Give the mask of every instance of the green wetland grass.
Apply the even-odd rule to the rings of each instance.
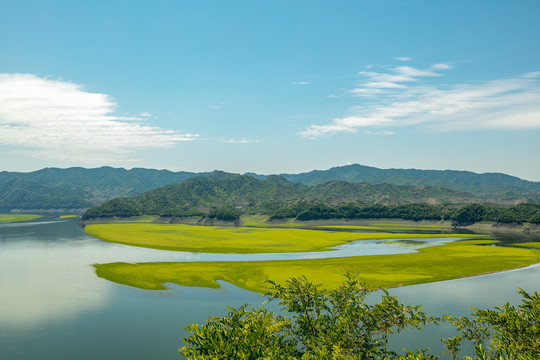
[[[522,247],[533,248],[540,249],[540,242],[527,242],[525,243],[521,243],[514,244],[512,245]]]
[[[362,230],[385,231],[415,231],[419,230],[438,231],[451,231],[452,228],[449,222],[445,223],[429,221],[418,222],[402,220],[395,220],[391,222],[383,223],[366,220],[319,220],[300,222],[295,221],[290,219],[269,221],[269,215],[241,215],[242,226],[252,227],[295,228],[318,228],[342,230]]]
[[[288,228],[225,227],[188,225],[184,224],[158,224],[142,222],[114,222],[107,224],[92,224],[85,227],[86,233],[103,240],[127,245],[167,250],[214,253],[272,253],[297,252],[326,251],[333,247],[353,241],[371,239],[409,239],[463,237],[458,234],[419,234],[375,232],[357,232],[329,231]]]
[[[94,264],[97,276],[117,283],[148,290],[162,290],[167,288],[166,284],[218,288],[218,281],[225,281],[247,290],[260,292],[265,289],[264,280],[283,282],[292,277],[304,275],[310,280],[330,289],[341,282],[344,273],[356,274],[371,287],[392,287],[453,279],[521,267],[540,262],[540,250],[510,247],[484,246],[495,244],[497,240],[483,240],[481,235],[467,235],[470,240],[460,241],[419,249],[417,253],[393,255],[377,255],[320,259],[226,262],[140,263],[136,264],[122,263]],[[169,250],[215,253],[266,253],[327,251],[332,247],[352,241],[372,239],[395,239],[400,242],[409,239],[464,237],[460,234],[420,234],[383,232],[427,229],[441,231],[440,225],[398,223],[394,224],[334,225],[335,231],[328,231],[330,224],[320,225],[327,230],[313,230],[314,223],[307,225],[312,229],[292,228],[293,222],[287,222],[285,227],[257,226],[265,221],[265,217],[251,217],[243,220],[245,227],[200,226],[184,224],[155,224],[146,219],[136,222],[116,222],[87,225],[84,230],[89,234],[107,241],[135,246]],[[350,232],[351,229],[360,229],[366,232]]]
[[[0,223],[20,222],[33,220],[43,217],[40,215],[20,214],[0,214]]]
[[[341,282],[343,274],[348,273],[356,274],[371,287],[392,287],[453,279],[521,267],[540,262],[540,251],[528,249],[488,246],[478,246],[495,243],[491,240],[470,240],[450,243],[438,246],[421,248],[418,253],[394,255],[382,255],[340,258],[270,261],[234,262],[166,263],[115,263],[94,265],[98,276],[113,282],[143,289],[154,290],[166,290],[166,284],[170,283],[185,286],[194,286],[214,288],[220,287],[217,281],[225,281],[248,290],[260,292],[265,288],[264,280],[271,279],[277,282],[285,282],[288,278],[304,275],[311,281],[322,284],[327,288],[332,288]]]

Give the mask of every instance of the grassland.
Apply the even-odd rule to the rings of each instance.
[[[168,283],[189,286],[217,288],[222,280],[251,291],[260,291],[264,289],[264,280],[270,279],[280,282],[294,276],[304,275],[313,281],[322,283],[329,288],[340,283],[344,273],[357,273],[370,287],[390,287],[445,280],[511,269],[540,262],[540,251],[530,249],[484,246],[497,241],[475,239],[419,249],[418,253],[394,255],[363,256],[359,257],[279,261],[175,263],[143,263],[135,264],[121,263],[99,264],[95,265],[97,276],[111,281],[143,289],[159,290],[166,289]],[[129,245],[170,250],[222,253],[254,253],[324,251],[332,247],[351,241],[366,239],[407,239],[463,237],[459,234],[415,234],[398,232],[415,230],[448,231],[448,227],[437,224],[383,223],[320,223],[299,224],[292,222],[267,224],[265,216],[252,216],[242,219],[244,227],[199,226],[184,224],[154,224],[147,219],[137,222],[114,222],[107,224],[92,224],[85,227],[85,232],[104,240]],[[343,230],[363,230],[366,232],[352,232]],[[312,229],[325,227],[326,231]]]
[[[181,224],[158,224],[143,222],[120,222],[116,223],[86,225],[85,230],[88,234],[106,241],[128,245],[166,250],[215,253],[270,253],[293,252],[324,251],[328,250],[332,247],[352,241],[370,239],[406,239],[429,238],[462,237],[458,234],[412,234],[408,233],[360,232],[325,231],[287,228],[224,227],[208,226],[200,226]]]
[[[269,216],[265,215],[241,215],[241,221],[243,226],[252,227],[307,228],[323,228],[327,229],[334,228],[337,230],[355,230],[394,231],[398,230],[405,231],[423,230],[442,231],[450,231],[452,228],[449,222],[445,223],[432,221],[426,221],[418,222],[403,220],[392,220],[382,223],[380,221],[366,220],[338,220],[340,219],[328,220],[296,221],[290,219],[284,220],[277,220],[269,221]]]
[[[524,243],[522,243],[512,244],[515,246],[540,249],[540,242],[528,242]]]
[[[421,248],[418,253],[408,254],[368,256],[357,257],[283,261],[239,262],[171,263],[141,263],[137,264],[115,263],[95,265],[97,275],[110,281],[143,289],[158,290],[166,289],[166,283],[172,283],[185,286],[194,286],[219,288],[217,281],[222,280],[251,291],[260,291],[264,289],[264,280],[271,279],[280,283],[291,277],[304,275],[309,279],[330,288],[342,282],[343,273],[357,273],[370,287],[392,287],[452,279],[520,267],[540,262],[540,250],[485,246],[478,246],[495,242],[488,240],[472,240],[456,242],[434,247]]]
[[[263,215],[259,214],[257,215],[242,215],[240,219],[241,219],[242,225],[248,227],[260,227],[265,228],[269,227],[272,228],[277,227],[282,228],[280,227],[291,228],[301,228],[307,226],[307,225],[300,222],[296,222],[291,219],[269,221],[269,215]]]
[[[367,225],[318,225],[312,228],[330,229],[341,230],[361,230],[384,231],[416,231],[420,230],[429,231],[447,231],[450,229],[448,227],[432,225],[418,225],[396,224],[371,224]]]
[[[24,221],[28,221],[40,218],[43,216],[39,215],[19,214],[0,214],[0,223],[20,222]]]

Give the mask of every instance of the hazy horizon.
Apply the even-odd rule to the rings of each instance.
[[[64,167],[45,167],[33,170],[23,171],[0,170],[0,172],[4,171],[9,172],[17,172],[28,173],[38,171],[45,169],[60,169],[64,170],[72,168],[82,168],[90,170],[105,167],[128,170],[139,169],[160,170],[175,172],[208,173],[218,171],[243,175],[246,174],[253,174],[267,176],[271,175],[296,174],[307,173],[313,171],[325,171],[334,168],[344,167],[352,165],[357,165],[371,167],[383,170],[399,169],[429,171],[433,170],[438,171],[464,171],[471,172],[482,175],[483,174],[502,174],[517,177],[523,180],[534,182],[539,182],[539,181],[522,178],[511,174],[496,172],[485,172],[481,173],[468,170],[446,169],[430,169],[408,168],[382,168],[355,163],[355,164],[336,165],[329,168],[317,168],[304,171],[288,172],[265,173],[250,171],[246,171],[238,172],[221,169],[211,169],[200,171],[192,171],[185,169],[176,170],[164,168],[140,167],[128,167],[104,165],[93,167],[76,166]]]

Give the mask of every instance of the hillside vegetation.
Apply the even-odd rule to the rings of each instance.
[[[116,198],[86,211],[83,216],[83,220],[107,217],[126,217],[146,215],[155,215],[163,217],[176,218],[197,216],[227,221],[238,221],[241,215],[260,213],[269,215],[273,219],[317,220],[322,219],[370,219],[377,218],[417,220],[453,220],[457,226],[468,225],[481,221],[491,221],[505,223],[540,223],[540,204],[521,204],[511,207],[477,204],[482,200],[471,194],[443,188],[404,186],[385,184],[376,185],[351,183],[338,181],[312,186],[289,182],[280,176],[270,176],[263,179],[256,179],[250,176],[217,172],[205,178],[194,178],[178,184],[165,186],[130,198]],[[473,203],[465,207],[464,203]]]
[[[512,192],[516,194],[522,194],[530,192],[540,192],[540,183],[523,180],[516,177],[500,173],[491,173],[479,174],[467,171],[443,170],[393,169],[382,169],[356,164],[321,170],[315,170],[310,172],[297,174],[280,174],[289,181],[303,183],[309,185],[315,185],[335,180],[341,180],[355,183],[362,182],[373,184],[389,183],[399,185],[410,185],[419,186],[426,185],[447,188],[484,195]]]
[[[360,198],[365,202],[402,203],[426,201],[443,202],[488,202],[504,204],[514,204],[522,202],[531,202],[540,203],[540,183],[528,181],[507,175],[494,173],[478,174],[472,172],[447,170],[443,171],[406,169],[380,169],[356,164],[299,174],[266,175],[248,174],[253,178],[270,182],[287,184],[282,187],[292,187],[299,196],[305,196],[301,189],[311,189],[305,191],[310,199],[316,197],[319,190],[326,196],[317,200],[334,203],[346,200],[355,201]],[[0,209],[76,209],[87,208],[117,197],[132,197],[163,186],[177,184],[193,178],[203,178],[213,175],[220,176],[218,171],[201,173],[136,168],[129,170],[121,168],[104,167],[92,169],[76,167],[67,169],[47,168],[32,172],[0,172]],[[402,185],[401,189],[391,185]],[[297,184],[296,188],[289,183]]]
[[[4,182],[0,182],[0,209],[29,209],[33,210],[52,209],[84,209],[93,205],[90,201],[86,200],[87,196],[82,192],[77,190],[55,186],[47,186],[31,181],[15,178]]]
[[[130,170],[119,168],[104,167],[92,169],[75,167],[67,169],[47,168],[37,171],[25,173],[19,172],[0,172],[0,209],[85,209],[116,197],[131,196],[138,194],[169,184],[177,183],[198,176],[205,176],[210,173],[171,172],[167,170],[159,170],[135,168]]]

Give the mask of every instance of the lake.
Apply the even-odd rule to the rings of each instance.
[[[145,291],[109,282],[96,276],[92,264],[122,261],[127,262],[160,261],[200,261],[229,260],[230,254],[198,254],[171,252],[126,246],[104,242],[85,234],[75,219],[61,219],[46,217],[35,221],[22,223],[0,224],[0,359],[132,359],[181,359],[176,349],[183,345],[179,339],[186,335],[181,328],[190,323],[202,323],[211,315],[224,315],[227,306],[238,306],[245,303],[260,305],[264,299],[253,293],[222,282],[222,289],[193,288],[177,286],[165,291]],[[519,286],[529,292],[540,291],[540,266],[536,265],[527,268],[476,277],[392,289],[390,293],[409,305],[421,304],[430,315],[466,315],[470,306],[485,308],[501,305],[507,301],[517,304],[521,297],[514,292]],[[399,349],[404,346],[414,348],[431,346],[438,353],[442,348],[438,339],[442,336],[452,336],[451,329],[443,326],[422,332],[413,331],[392,340],[392,348]],[[346,245],[335,252],[335,256],[359,255],[351,252],[409,252],[412,247],[399,244],[382,244],[368,241],[363,244]],[[243,255],[239,260],[255,260],[328,256],[327,254],[281,254],[277,255],[261,254]],[[380,294],[373,294],[369,301],[375,301]]]

